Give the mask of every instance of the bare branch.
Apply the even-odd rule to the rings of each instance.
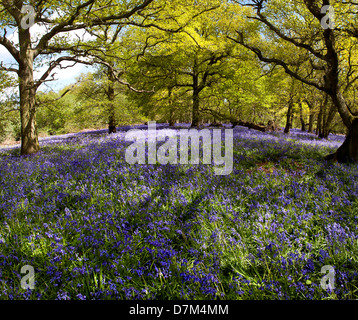
[[[34,86],[37,88],[43,83],[47,81],[54,81],[54,76],[52,80],[46,80],[49,76],[52,71],[57,67],[60,66],[61,69],[65,69],[73,66],[77,63],[85,64],[89,65],[93,65],[95,63],[92,61],[88,61],[82,60],[78,57],[71,56],[62,56],[55,61],[51,62],[49,67],[43,74],[39,80],[35,82]],[[70,66],[61,66],[61,62],[63,62],[64,61],[70,61],[74,62],[74,64]]]
[[[0,63],[0,70],[6,71],[9,72],[14,72],[18,74],[19,70],[11,67],[6,67],[4,66],[2,60]]]
[[[4,46],[13,57],[19,64],[20,61],[20,54],[18,50],[15,47],[11,41],[6,38],[6,29],[4,29],[4,35],[2,36],[0,36],[0,44]]]
[[[281,38],[286,41],[291,43],[297,47],[299,47],[305,49],[321,60],[326,60],[326,56],[319,52],[309,45],[302,42],[300,42],[292,38],[287,36],[279,29],[267,20],[267,18],[259,12],[257,13],[258,17],[249,17],[249,18],[258,20],[264,23],[269,29],[273,31]]]
[[[65,32],[82,29],[85,29],[89,25],[93,26],[106,25],[111,25],[126,24],[122,20],[128,18],[132,16],[137,12],[143,9],[155,0],[145,0],[139,5],[130,10],[125,12],[118,15],[111,15],[104,17],[94,18],[87,23],[74,24],[74,22],[80,15],[82,10],[89,7],[93,4],[95,0],[90,0],[76,7],[75,13],[65,21],[59,24],[54,27],[47,33],[42,37],[34,51],[34,57],[38,56],[47,46],[50,40],[56,35],[60,33]],[[119,22],[115,20],[119,20]]]

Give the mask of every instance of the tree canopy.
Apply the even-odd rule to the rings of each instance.
[[[358,58],[357,54],[357,4],[353,1],[308,0],[287,2],[279,0],[228,1],[176,1],[153,0],[135,1],[98,1],[94,0],[61,2],[55,1],[8,1],[0,1],[0,44],[13,57],[13,62],[1,61],[0,65],[3,88],[10,86],[7,74],[17,73],[19,90],[18,107],[11,110],[20,111],[22,154],[36,153],[39,149],[36,115],[39,111],[40,128],[44,126],[44,107],[50,112],[50,102],[57,103],[62,99],[70,101],[68,108],[85,110],[95,104],[99,124],[108,123],[109,132],[115,132],[116,125],[127,121],[138,122],[144,119],[166,121],[172,125],[176,122],[189,122],[194,127],[203,122],[240,124],[263,131],[268,129],[267,123],[275,122],[287,132],[295,125],[326,138],[332,130],[347,134],[347,141],[332,157],[342,161],[357,160],[356,142]],[[81,77],[78,83],[60,93],[52,94],[41,92],[44,84],[56,78],[55,68],[68,68],[78,63],[96,66],[97,72]],[[65,115],[60,127],[64,128]]]

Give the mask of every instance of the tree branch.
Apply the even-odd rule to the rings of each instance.
[[[37,57],[47,46],[50,40],[56,35],[63,32],[74,31],[74,30],[85,29],[89,25],[93,26],[106,25],[106,24],[110,25],[127,24],[127,23],[122,21],[118,22],[115,20],[121,20],[129,18],[139,11],[142,10],[155,0],[145,0],[139,5],[130,10],[118,15],[111,15],[104,17],[94,18],[86,23],[74,24],[74,22],[78,17],[83,9],[92,5],[96,0],[90,0],[76,7],[75,12],[65,21],[59,24],[54,27],[47,33],[43,35],[34,51],[34,57]]]
[[[19,64],[20,61],[20,54],[18,50],[15,47],[12,42],[7,39],[6,36],[6,29],[4,29],[4,35],[2,36],[0,36],[0,44],[4,46],[7,50]]]
[[[1,60],[0,65],[0,70],[6,71],[9,72],[14,72],[18,74],[19,70],[14,68],[8,67],[3,66],[3,62]]]
[[[299,47],[305,49],[321,60],[326,60],[326,56],[319,52],[309,45],[298,41],[292,38],[287,36],[282,32],[275,26],[267,20],[267,18],[259,12],[257,12],[258,17],[249,17],[249,18],[258,20],[264,23],[269,29],[273,31],[281,38],[286,41],[291,43],[297,47]]]
[[[74,64],[78,63],[90,65],[92,65],[95,63],[92,61],[86,61],[82,60],[77,57],[62,56],[55,61],[51,62],[49,67],[43,74],[39,80],[34,83],[34,86],[37,88],[43,83],[49,80],[46,80],[50,74],[56,67],[60,66],[61,69],[64,69],[70,67],[70,66],[65,67],[61,67],[60,64],[64,61],[70,61],[74,62]],[[49,81],[53,81],[55,79],[53,79]]]
[[[255,47],[249,45],[244,42],[242,33],[238,32],[237,32],[239,35],[239,39],[236,39],[229,36],[227,36],[229,39],[235,42],[240,44],[254,53],[255,53],[258,58],[262,61],[267,63],[279,65],[284,68],[285,72],[300,81],[308,85],[315,87],[320,90],[326,92],[328,92],[327,88],[323,86],[316,82],[308,80],[304,78],[297,73],[293,71],[290,69],[288,64],[283,61],[279,59],[273,58],[268,58],[263,55],[261,50]]]

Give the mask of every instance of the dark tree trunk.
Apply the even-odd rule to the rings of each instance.
[[[200,105],[199,93],[195,90],[194,89],[193,97],[193,101],[192,118],[192,122],[191,126],[196,127],[199,125],[199,103]]]
[[[318,114],[317,120],[317,124],[316,135],[320,138],[324,137],[323,136],[322,131],[322,114],[320,111]]]
[[[267,131],[265,126],[261,125],[258,125],[254,123],[245,121],[238,120],[236,121],[232,120],[231,122],[233,127],[238,126],[236,125],[247,127],[247,128],[257,130],[263,132]]]
[[[175,123],[174,114],[174,103],[172,97],[172,90],[170,87],[168,90],[169,106],[169,126],[173,127]]]
[[[326,98],[323,108],[322,113],[321,127],[321,131],[319,137],[322,138],[326,138],[327,128],[327,114],[328,98]],[[328,96],[327,94],[326,96]]]
[[[114,78],[112,72],[109,67],[108,72],[109,85],[108,88],[107,95],[109,102],[109,108],[108,113],[109,111],[108,120],[109,120],[108,125],[108,133],[110,134],[115,133],[117,132],[116,127],[115,102],[114,104],[115,97],[114,80]]]
[[[195,55],[194,59],[193,74],[193,93],[192,100],[193,98],[192,117],[192,121],[191,126],[196,128],[199,124],[199,112],[200,100],[199,95],[200,93],[199,82],[198,65],[197,58]]]
[[[328,96],[327,94],[323,104],[321,105],[320,112],[318,116],[317,127],[317,135],[321,138],[327,139],[329,135],[331,129],[331,125],[335,115],[336,111],[336,107],[333,103],[327,113],[328,100]]]
[[[313,133],[313,129],[315,116],[315,112],[313,111],[313,107],[311,103],[306,99],[305,101],[307,104],[309,108],[310,113],[309,114],[308,132],[311,133]]]
[[[169,122],[169,126],[171,127],[175,125],[175,121],[172,117]]]
[[[284,133],[288,134],[289,133],[292,126],[293,107],[293,101],[294,100],[290,99],[287,113],[286,122],[286,127],[285,125]]]
[[[108,130],[109,134],[115,133],[117,132],[115,119],[114,116],[110,115],[109,119],[109,123]]]
[[[323,137],[327,139],[331,131],[331,127],[334,117],[336,113],[336,107],[333,105],[332,105],[329,111],[326,119],[324,123],[323,133]]]
[[[314,121],[315,114],[311,112],[309,116],[308,132],[311,133],[313,133],[313,129]]]
[[[280,129],[277,124],[273,121],[269,121],[267,126],[263,125],[261,125],[251,122],[239,120],[234,116],[223,114],[214,110],[208,109],[202,109],[203,112],[206,112],[210,114],[214,119],[214,123],[212,124],[214,127],[217,122],[216,118],[217,119],[221,122],[228,121],[232,124],[232,128],[233,128],[238,125],[241,126],[248,127],[246,128],[257,130],[262,132],[273,131],[279,131]],[[222,126],[222,123],[218,125]]]
[[[326,107],[327,99],[324,100],[326,101],[322,104],[321,104],[319,113],[317,119],[317,123],[316,136],[317,134],[319,138],[323,138],[323,118],[324,108]]]
[[[339,112],[343,121],[347,128],[348,133],[344,142],[338,149],[334,154],[329,155],[324,159],[329,160],[335,160],[341,163],[356,162],[358,161],[358,117],[352,114],[347,106],[344,98],[340,91],[338,91],[334,94],[330,94],[334,105]]]
[[[281,129],[277,123],[273,120],[269,120],[267,125],[266,127],[266,131],[270,131],[274,132],[282,130]]]
[[[294,111],[292,111],[290,123],[290,129],[293,127],[295,114],[294,115]]]
[[[352,123],[347,136],[344,142],[338,150],[333,154],[327,156],[325,160],[335,160],[341,163],[356,162],[358,161],[358,118],[355,118]]]
[[[301,127],[301,131],[305,132],[306,130],[306,125],[303,115],[303,110],[302,103],[300,103],[300,117]]]
[[[252,109],[253,112],[252,123],[256,123],[256,111],[255,104]]]

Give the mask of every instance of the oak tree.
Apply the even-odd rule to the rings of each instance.
[[[141,25],[144,19],[159,8],[149,9],[153,0],[109,1],[92,0],[63,2],[59,1],[45,1],[1,0],[0,5],[0,45],[6,48],[16,62],[16,66],[6,65],[1,60],[0,69],[9,72],[14,72],[18,75],[19,83],[21,126],[21,155],[36,153],[40,149],[36,124],[36,106],[35,99],[37,90],[42,84],[51,79],[54,69],[66,61],[71,61],[75,63],[88,63],[87,55],[76,53],[76,48],[81,47],[83,40],[79,37],[73,41],[69,36],[69,32],[87,31],[89,34],[99,26],[123,26],[131,24]],[[47,68],[38,79],[34,79],[34,68],[38,68],[42,64],[46,63]],[[44,33],[35,35],[31,33],[33,24],[40,26]],[[15,42],[7,34],[16,30],[19,39]]]

